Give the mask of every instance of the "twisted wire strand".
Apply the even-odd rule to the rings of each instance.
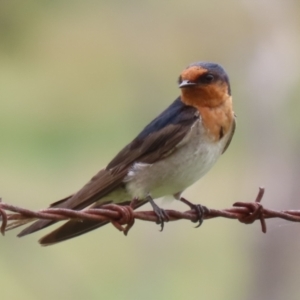
[[[153,211],[134,211],[130,205],[124,206],[113,204],[108,204],[96,209],[87,209],[80,211],[62,208],[51,208],[35,211],[19,207],[2,202],[0,198],[0,222],[1,220],[0,232],[4,235],[6,231],[11,230],[39,219],[44,219],[56,221],[60,221],[74,219],[80,221],[85,220],[106,221],[110,221],[115,227],[126,235],[133,225],[135,220],[158,222],[158,218]],[[293,222],[300,222],[300,210],[288,210],[280,211],[264,208],[261,203],[262,198],[264,194],[264,188],[260,188],[257,196],[254,202],[237,202],[230,208],[220,210],[207,208],[203,216],[203,220],[207,220],[219,217],[230,219],[236,219],[245,224],[251,224],[257,220],[261,222],[261,229],[265,234],[267,230],[265,219],[278,218]],[[184,219],[194,222],[198,221],[197,211],[193,210],[182,212],[175,210],[165,210],[168,217],[169,221],[176,221]]]

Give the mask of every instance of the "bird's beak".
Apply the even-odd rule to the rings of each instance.
[[[187,87],[194,86],[197,84],[195,83],[194,83],[188,80],[184,80],[179,84],[179,88],[183,88]]]

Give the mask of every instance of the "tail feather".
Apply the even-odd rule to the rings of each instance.
[[[109,221],[100,221],[102,222],[91,220],[85,220],[81,221],[75,220],[69,220],[61,226],[40,239],[39,242],[42,246],[46,246],[55,244],[78,236],[103,226],[109,223]],[[57,221],[45,220],[39,220],[34,223],[30,226],[26,228],[21,232],[17,236],[21,237],[47,227],[51,225]],[[149,201],[142,200],[135,203],[133,209],[136,209],[143,205]],[[96,204],[92,205],[92,208],[99,208],[104,204],[108,204],[107,203]],[[118,205],[129,205],[130,202],[126,201]]]
[[[55,223],[57,221],[47,220],[39,220],[35,222],[34,223],[27,227],[23,230],[16,236],[21,237],[22,237],[26,235],[30,234],[45,228]]]
[[[21,237],[45,228],[55,223],[57,221],[47,220],[38,220],[23,230],[16,236]],[[63,206],[66,201],[70,199],[73,195],[71,195],[67,197],[51,204],[50,207],[51,208]]]
[[[51,245],[70,239],[81,235],[95,229],[105,225],[109,223],[109,221],[101,221],[103,222],[88,220],[80,221],[74,220],[70,220],[57,229],[51,232],[45,236],[40,239],[39,242],[42,246],[46,246]]]
[[[58,228],[40,239],[39,242],[42,246],[46,246],[51,245],[73,238],[103,226],[111,222],[108,221],[102,221],[102,222],[90,220],[76,221],[78,220],[70,220]],[[137,209],[148,202],[147,200],[142,200],[135,203],[133,209]],[[129,205],[131,202],[124,202],[119,205]],[[93,206],[93,208],[98,208],[102,206],[98,204]]]

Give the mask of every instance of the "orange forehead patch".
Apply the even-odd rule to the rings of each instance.
[[[193,82],[195,82],[202,74],[207,73],[207,70],[201,67],[197,66],[193,66],[184,70],[181,74],[182,81],[183,80],[187,80]]]

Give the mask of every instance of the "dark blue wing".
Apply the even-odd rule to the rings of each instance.
[[[148,163],[152,163],[164,157],[164,153],[170,153],[173,149],[189,131],[193,123],[198,119],[197,110],[196,108],[183,104],[180,97],[179,97],[164,111],[143,129],[141,133],[130,143],[118,153],[114,159],[109,163],[106,169],[115,169],[117,173],[121,169],[126,168],[136,161]]]
[[[179,124],[186,121],[191,119],[191,112],[193,116],[196,112],[196,108],[189,106],[186,105],[182,102],[180,97],[178,97],[173,103],[158,116],[144,128],[141,132],[136,138],[137,139],[143,139],[147,137],[150,133],[156,132],[162,129],[171,124]]]

